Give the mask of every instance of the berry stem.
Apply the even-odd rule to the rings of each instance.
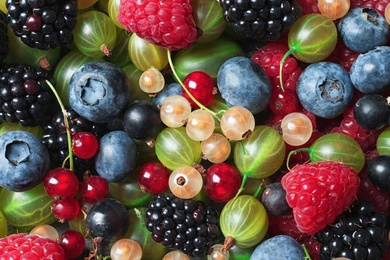
[[[72,146],[72,140],[70,131],[69,124],[67,116],[67,112],[57,92],[54,87],[50,82],[51,81],[46,80],[45,82],[46,82],[54,94],[61,109],[62,115],[63,113],[65,127],[66,129],[68,145],[68,151],[69,157],[68,155],[69,163],[69,170],[74,171],[73,155]]]
[[[310,146],[309,148],[302,148],[294,150],[289,153],[286,161],[286,165],[288,170],[291,170],[289,166],[289,163],[291,156],[297,153],[302,152],[310,152],[311,150]]]
[[[263,178],[262,181],[259,186],[255,192],[253,196],[254,197],[256,198],[260,193],[263,187],[264,187],[265,181]]]
[[[309,254],[305,245],[306,244],[302,244],[302,247],[305,253],[305,257],[304,260],[311,260],[311,258]]]
[[[282,77],[282,72],[285,60],[287,59],[287,57],[295,51],[295,48],[290,48],[288,52],[286,53],[285,54],[282,59],[280,63],[279,73],[280,85],[283,92],[284,92],[284,89]]]
[[[183,83],[178,76],[174,68],[171,56],[171,51],[167,50],[168,61],[171,69],[175,78],[179,83],[191,99],[192,100],[202,109],[206,111],[219,121],[220,121],[220,118],[218,116],[219,112],[217,113],[214,112],[209,109],[199,102],[191,93],[188,89]]]

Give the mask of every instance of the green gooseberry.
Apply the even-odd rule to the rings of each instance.
[[[46,194],[42,183],[29,190],[21,192],[14,192],[3,188],[0,194],[0,211],[3,213],[9,224],[19,230],[19,232],[29,232],[33,228],[41,224],[50,224],[54,222],[55,218],[51,211],[51,206],[54,201],[51,197]]]
[[[184,166],[191,166],[200,162],[201,160],[201,146],[199,141],[194,141],[187,135],[185,127],[172,128],[168,127],[160,132],[156,138],[155,145],[155,152],[160,162],[166,167],[172,171],[179,167]]]
[[[265,178],[270,176],[276,172],[283,164],[285,155],[286,148],[285,143],[281,135],[274,128],[264,125],[260,125],[255,127],[253,131],[248,138],[236,143],[234,146],[234,161],[237,168],[243,175],[253,178]]]
[[[237,247],[244,248],[250,248],[258,244],[265,236],[268,230],[269,221],[268,220],[268,216],[263,204],[254,197],[249,195],[238,195],[227,203],[222,209],[220,217],[220,227],[222,232],[225,237],[225,245],[229,249],[233,239]]]
[[[295,150],[290,152],[287,159],[287,164],[292,154],[303,151],[309,152],[310,156],[310,160],[313,162],[326,161],[331,161],[340,162],[354,169],[358,172],[360,172],[364,166],[365,162],[365,156],[363,151],[357,141],[350,137],[344,134],[338,133],[331,133],[323,135],[319,138],[308,148],[303,148]]]
[[[23,127],[16,123],[5,122],[1,124],[0,125],[0,136],[8,132],[19,130],[21,130],[29,132],[35,135],[36,137],[41,138],[43,134],[43,130],[41,126],[29,127]]]
[[[280,83],[283,90],[282,77],[282,71],[285,60],[291,54],[300,61],[307,63],[313,63],[321,61],[327,58],[332,53],[336,46],[337,42],[337,29],[333,21],[329,18],[321,14],[314,13],[312,14],[306,14],[298,19],[289,30],[288,41],[289,50],[283,57],[281,61],[279,74],[280,78]]]
[[[378,150],[379,155],[390,155],[390,127],[382,131],[380,135],[378,136],[376,144],[377,152]]]

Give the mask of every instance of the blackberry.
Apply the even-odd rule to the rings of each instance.
[[[4,65],[0,66],[0,122],[4,122],[17,123],[22,126],[35,126],[42,125],[46,120],[52,116],[54,102],[54,98],[50,89],[46,82],[49,78],[49,73],[47,70],[40,68],[36,69],[26,64],[14,64],[12,65]]]
[[[232,24],[232,29],[239,34],[252,39],[266,42],[278,40],[283,32],[286,32],[301,15],[301,7],[293,0],[219,0],[220,4],[223,9],[223,15],[226,20]]]
[[[72,30],[76,27],[78,9],[77,0],[7,0],[6,7],[8,8],[7,19],[15,35],[21,38],[22,42],[28,46],[44,50],[72,43],[73,39]]]
[[[194,257],[205,256],[208,252],[211,246],[221,241],[223,237],[219,227],[219,217],[217,211],[210,207],[206,207],[203,202],[190,199],[181,199],[171,193],[167,194],[160,194],[156,196],[154,200],[150,202],[146,215],[147,221],[147,229],[152,233],[151,235],[154,241],[161,243],[168,248],[175,250],[180,250],[186,254]]]
[[[316,233],[315,238],[321,243],[320,252],[320,259],[332,259],[336,257],[345,257],[354,260],[366,259],[367,260],[374,260],[383,259],[385,253],[389,243],[387,239],[386,218],[384,214],[376,212],[374,207],[370,202],[363,200],[356,200],[349,209],[339,216],[333,223],[322,230]]]
[[[64,122],[63,114],[59,111],[52,116],[51,120],[46,121],[43,127],[43,131],[42,142],[48,149],[51,161],[53,167],[57,167],[61,166],[68,156],[68,145],[66,128]],[[89,132],[95,135],[98,139],[108,132],[106,124],[101,124],[93,123],[78,114],[70,107],[66,107],[69,128],[72,135],[78,132]],[[81,178],[86,171],[90,171],[92,175],[95,174],[94,161],[94,157],[87,160],[81,159],[74,155],[74,161],[75,173]]]
[[[0,61],[1,61],[7,56],[9,49],[9,38],[7,32],[7,22],[6,15],[2,12],[0,10]]]

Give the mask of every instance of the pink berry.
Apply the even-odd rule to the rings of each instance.
[[[63,198],[74,197],[77,195],[79,187],[79,182],[74,172],[68,169],[64,168],[55,168],[47,173],[45,177],[43,182],[45,190],[48,195],[52,197],[59,197]]]
[[[138,172],[137,176],[137,180],[140,186],[141,190],[154,194],[158,194],[165,191],[168,187],[169,178],[170,174],[169,170],[160,162],[151,161],[146,163],[142,165]]]

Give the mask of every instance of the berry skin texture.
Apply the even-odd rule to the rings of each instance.
[[[13,234],[6,237],[0,239],[0,259],[29,259],[52,260],[54,259],[59,260],[63,260],[67,259],[64,251],[62,247],[55,241],[49,238],[43,238],[37,235],[30,235],[22,233],[17,234]]]
[[[355,170],[349,167],[344,164],[330,161],[324,161],[322,162],[310,163],[296,166],[289,171],[281,180],[282,185],[286,192],[287,203],[293,208],[293,214],[299,231],[303,233],[313,234],[322,229],[335,220],[337,216],[347,209],[356,198],[360,181]]]
[[[56,197],[57,196],[63,198],[73,197],[77,195],[79,188],[79,182],[74,172],[68,169],[64,168],[56,168],[51,170],[45,175],[44,182],[44,187],[47,194],[52,197]]]
[[[197,28],[195,27],[194,16],[190,0],[166,1],[152,0],[146,1],[124,0],[120,2],[118,20],[128,31],[136,33],[140,37],[158,46],[166,48],[171,51],[186,48],[196,40],[198,36]]]
[[[45,175],[48,171],[50,162],[49,154],[46,148],[35,135],[26,131],[11,131],[0,136],[0,186],[9,190],[19,192],[28,190],[34,187],[44,180]]]

